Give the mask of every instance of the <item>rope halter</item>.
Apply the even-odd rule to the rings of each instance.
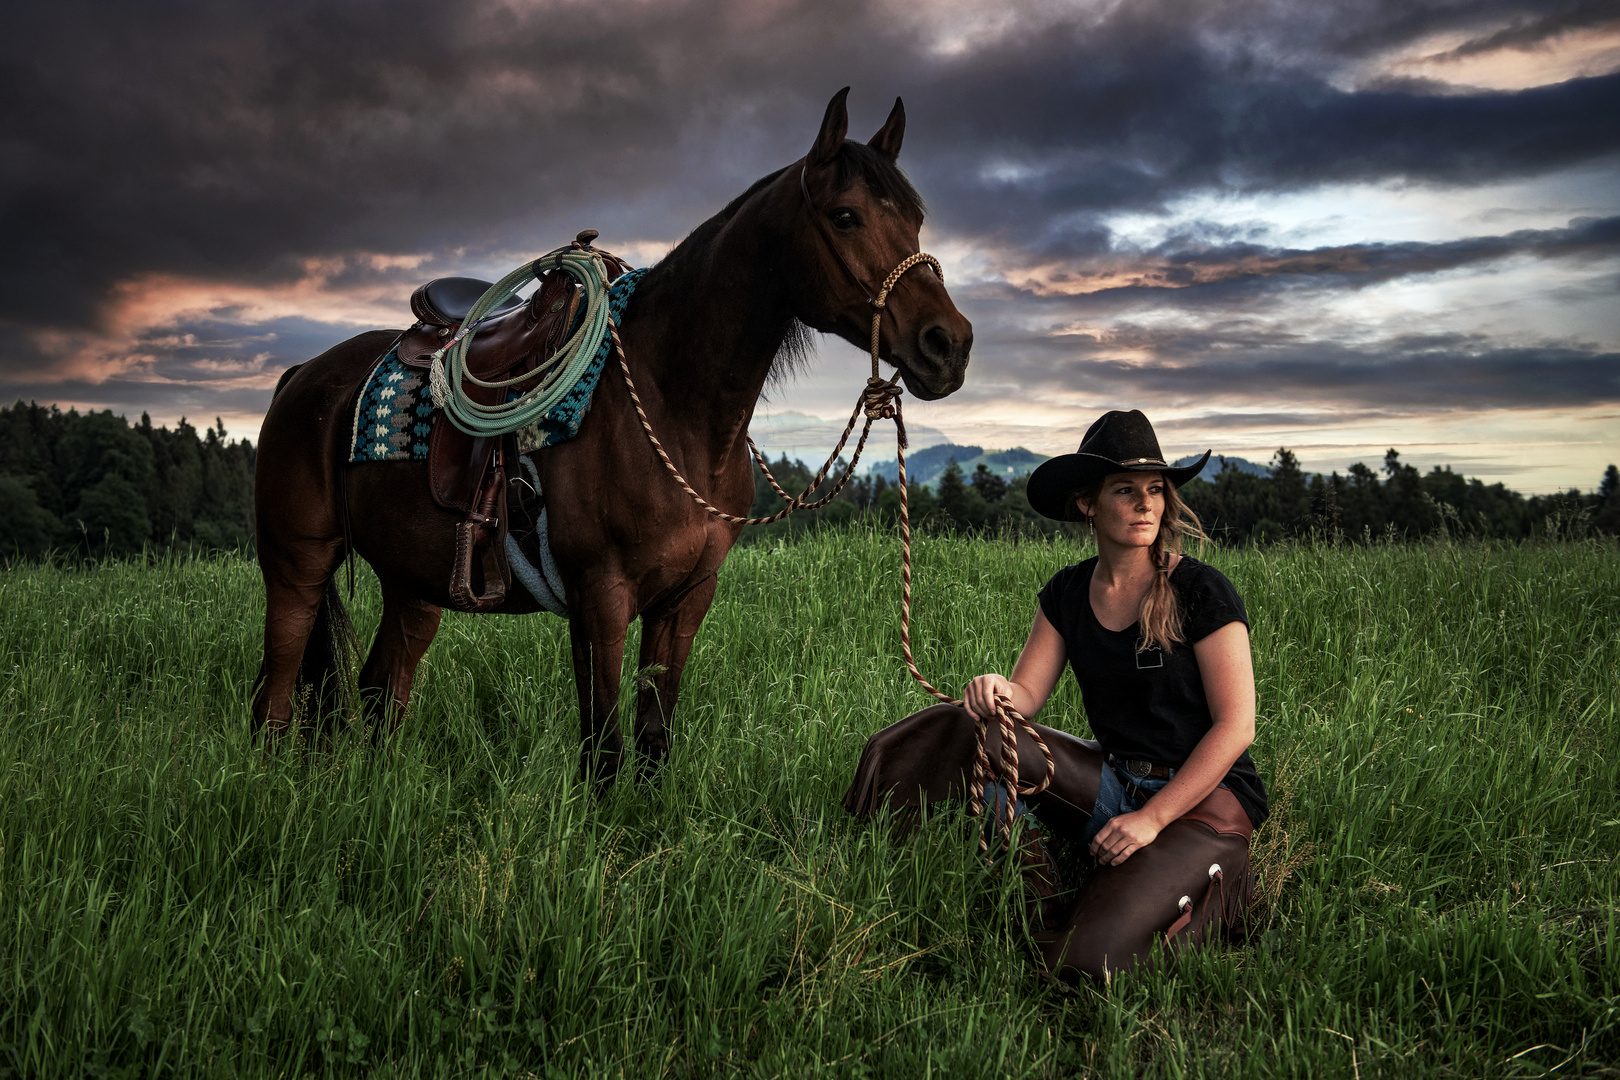
[[[935,256],[919,251],[906,258],[888,275],[876,297],[869,301],[873,314],[870,348],[872,364],[872,379],[879,377],[878,364],[882,313],[887,310],[886,301],[890,292],[907,270],[919,264],[926,264],[932,267],[942,285],[944,280],[943,270]]]

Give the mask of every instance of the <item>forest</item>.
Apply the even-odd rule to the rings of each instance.
[[[200,432],[183,418],[174,428],[155,427],[145,413],[134,425],[109,411],[85,412],[19,402],[0,411],[0,559],[121,556],[141,552],[251,550],[254,535],[252,493],[255,447],[246,439],[231,440],[220,421]],[[1611,463],[1593,490],[1529,496],[1437,467],[1423,474],[1391,448],[1377,469],[1358,462],[1341,475],[1306,473],[1288,448],[1279,448],[1263,476],[1218,459],[1180,491],[1211,537],[1226,544],[1265,543],[1313,535],[1353,542],[1444,535],[1514,540],[1537,535],[1620,534],[1620,471]],[[930,446],[912,455],[911,475],[931,481],[910,487],[911,520],[920,531],[988,535],[1079,535],[1079,526],[1048,521],[1032,512],[1024,492],[1028,478],[1000,476],[981,459],[1027,468],[1036,456],[1020,450],[983,454],[981,447]],[[891,464],[851,480],[827,505],[766,526],[749,526],[741,542],[758,543],[862,518],[891,523],[899,517],[899,494]],[[784,489],[798,493],[812,478],[810,467],[782,456],[770,466]],[[753,516],[772,514],[786,503],[756,471]],[[959,464],[956,455],[977,463],[971,473]]]
[[[1179,491],[1210,537],[1225,544],[1262,543],[1315,536],[1341,541],[1410,540],[1441,533],[1459,538],[1520,539],[1538,535],[1620,534],[1620,469],[1609,464],[1592,494],[1575,490],[1527,497],[1499,483],[1489,485],[1439,466],[1426,473],[1401,461],[1398,450],[1388,449],[1380,469],[1356,462],[1343,474],[1307,474],[1289,448],[1278,448],[1265,475],[1258,475],[1218,458]],[[912,484],[909,497],[912,523],[919,529],[976,535],[1080,533],[1081,526],[1045,520],[1031,510],[1025,492],[1027,477],[1005,479],[980,462],[970,474],[951,458],[928,486]],[[794,535],[818,524],[849,521],[872,513],[885,521],[899,517],[899,490],[880,474],[853,479],[827,506],[744,531],[743,542]],[[783,457],[770,466],[784,489],[796,493],[813,478],[807,466]],[[764,516],[782,508],[786,503],[757,472],[753,516]],[[932,447],[914,456],[937,458],[949,448]],[[964,456],[977,456],[977,447],[964,447]]]
[[[183,418],[174,428],[154,427],[146,413],[133,425],[109,411],[79,413],[20,401],[10,408],[0,407],[0,559],[37,558],[48,553],[97,557],[127,555],[147,550],[200,552],[251,548],[253,540],[252,492],[255,449],[248,440],[229,440],[220,420],[201,433]]]

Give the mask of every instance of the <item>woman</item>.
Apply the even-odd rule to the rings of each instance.
[[[1059,571],[1041,591],[1030,634],[1010,678],[986,673],[964,688],[964,708],[946,704],[922,711],[871,737],[844,805],[858,814],[966,795],[976,749],[976,715],[994,718],[998,696],[1029,718],[1041,709],[1068,663],[1079,681],[1095,743],[1035,724],[1053,757],[1051,784],[1028,799],[1028,807],[1057,837],[1082,844],[1097,863],[1065,915],[1035,935],[1047,970],[1067,978],[1081,972],[1097,977],[1150,961],[1155,940],[1176,947],[1243,924],[1250,894],[1249,837],[1267,815],[1266,793],[1247,750],[1254,737],[1255,693],[1245,605],[1224,574],[1178,551],[1182,535],[1203,535],[1175,489],[1201,471],[1210,454],[1191,467],[1171,468],[1164,460],[1148,418],[1134,411],[1107,413],[1089,428],[1077,452],[1044,462],[1028,482],[1029,504],[1047,518],[1088,521],[1097,540],[1097,557]],[[1020,730],[1018,745],[1021,784],[1031,786],[1048,772],[1032,736]],[[1024,871],[1034,892],[1054,893],[1050,864]],[[1020,851],[1025,862],[1049,862],[1042,847],[1028,840]],[[989,760],[999,761],[1001,739],[994,723],[988,727]],[[986,807],[1006,796],[990,790]]]

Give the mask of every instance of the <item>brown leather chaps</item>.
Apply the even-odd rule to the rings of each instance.
[[[1039,961],[1047,972],[1072,981],[1082,973],[1100,980],[1113,973],[1154,964],[1165,952],[1200,944],[1220,932],[1232,937],[1244,933],[1253,892],[1249,855],[1252,824],[1233,794],[1219,787],[1190,812],[1161,831],[1155,841],[1117,866],[1093,866],[1074,891],[1056,889],[1056,867],[1029,833],[1016,856],[1023,871]],[[967,799],[975,755],[975,725],[971,714],[957,706],[937,704],[876,732],[868,741],[842,805],[853,814],[870,817],[886,807],[896,811],[938,801]],[[1043,826],[1057,837],[1077,844],[1087,827],[1098,792],[1104,760],[1099,744],[1036,724],[1053,755],[1056,772],[1050,787],[1026,801]],[[1045,763],[1032,738],[1019,731],[1019,776],[1028,785],[1045,774]],[[990,725],[989,760],[1000,760],[1000,733]]]

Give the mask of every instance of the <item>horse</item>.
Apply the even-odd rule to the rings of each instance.
[[[726,513],[745,515],[755,493],[746,428],[772,372],[802,353],[809,330],[836,335],[865,349],[871,336],[874,306],[882,313],[877,350],[909,392],[924,401],[944,397],[962,386],[972,344],[972,329],[936,274],[919,269],[899,277],[885,304],[873,305],[874,284],[918,250],[925,206],[897,164],[906,122],[901,99],[867,144],[847,139],[847,87],[832,98],[807,156],[756,181],[646,272],[621,319],[622,353],[647,418],[673,463],[699,496]],[[296,732],[312,686],[327,700],[343,663],[340,628],[349,626],[336,581],[343,560],[356,554],[371,564],[382,587],[382,621],[357,679],[365,716],[379,739],[392,737],[404,716],[418,663],[435,636],[448,595],[459,517],[430,498],[426,462],[349,462],[352,410],[359,389],[400,330],[365,332],[284,373],[262,426],[255,478],[258,555],[266,592],[263,658],[253,699],[252,729],[270,745]],[[706,512],[661,469],[625,383],[614,380],[610,363],[575,438],[536,452],[532,458],[548,508],[550,548],[563,581],[580,718],[582,778],[605,787],[620,770],[619,690],[627,627],[641,617],[639,669],[651,673],[639,688],[634,721],[635,747],[649,773],[666,757],[682,671],[716,590],[717,572],[742,527]],[[529,614],[541,608],[514,588],[492,613]]]

